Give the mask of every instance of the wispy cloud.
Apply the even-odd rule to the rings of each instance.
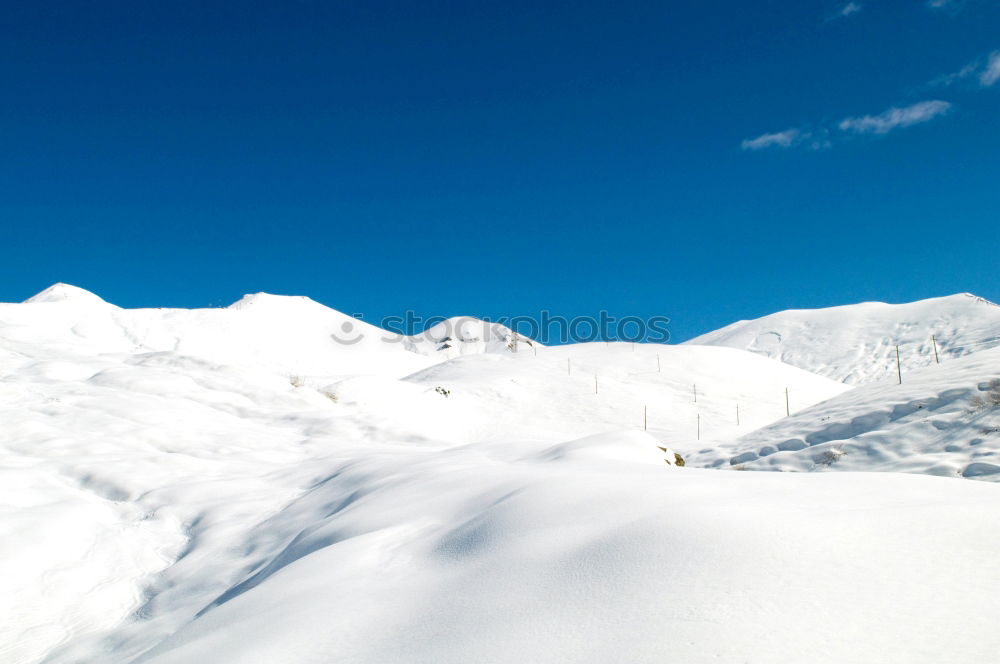
[[[963,67],[959,71],[937,77],[929,82],[929,86],[949,86],[961,81],[966,80],[975,75],[981,65],[981,61],[976,61]]]
[[[847,17],[854,14],[859,12],[863,9],[863,5],[859,3],[855,2],[849,2],[844,6],[843,6],[837,14],[837,17]]]
[[[834,13],[824,19],[824,23],[835,21],[848,17],[861,11],[864,7],[863,3],[851,1],[844,5]]]
[[[966,0],[925,0],[925,6],[932,10],[946,11],[956,13],[964,6]]]
[[[772,133],[767,133],[752,139],[746,139],[742,141],[741,146],[743,150],[758,150],[775,147],[778,148],[788,148],[798,143],[802,136],[802,132],[797,129],[788,129],[784,131]]]
[[[1000,80],[1000,51],[993,51],[990,55],[985,66],[979,74],[978,78],[980,83],[983,87],[990,87]]]
[[[929,82],[930,86],[948,86],[965,81],[973,80],[981,87],[991,87],[1000,80],[1000,51],[994,51],[984,58],[980,58],[966,65],[958,71],[938,77]]]
[[[796,147],[812,150],[820,150],[828,148],[831,144],[827,137],[828,132],[824,129],[814,132],[796,128],[792,128],[779,132],[764,134],[752,139],[746,139],[742,141],[741,146],[743,150],[755,151],[772,148],[786,149]]]
[[[838,128],[842,131],[860,134],[885,134],[899,128],[908,127],[930,121],[949,112],[953,106],[949,102],[938,100],[929,100],[920,102],[904,108],[893,107],[877,115],[868,115],[846,118],[838,124]]]
[[[757,151],[767,149],[787,149],[796,148],[810,150],[824,150],[832,147],[837,143],[848,139],[850,135],[884,135],[894,130],[920,124],[946,114],[952,110],[953,104],[939,100],[928,100],[904,107],[894,107],[875,115],[866,115],[846,118],[837,123],[835,127],[822,127],[808,130],[797,128],[790,128],[783,131],[765,134],[741,141],[741,148],[746,151]],[[1000,81],[1000,63],[997,76]]]

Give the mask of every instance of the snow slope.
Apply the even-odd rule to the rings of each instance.
[[[20,304],[0,304],[0,333],[8,343],[25,342],[76,350],[84,353],[172,351],[213,360],[258,365],[303,378],[310,375],[405,374],[439,361],[474,353],[514,353],[513,334],[507,327],[469,317],[449,318],[413,336],[398,335],[300,296],[279,296],[262,293],[247,296],[225,308],[195,309],[123,309],[110,304],[91,292],[65,284],[56,284]],[[519,336],[519,350],[528,351],[537,343]]]
[[[896,376],[896,348],[898,344],[903,373],[935,363],[934,336],[941,361],[1000,345],[1000,306],[970,294],[959,294],[904,304],[889,304],[874,302],[812,310],[788,310],[749,321],[741,321],[690,340],[685,344],[724,346],[749,350],[849,384],[867,383]]]
[[[1000,491],[990,482],[884,473],[740,473],[671,465],[674,449],[697,463],[713,464],[737,437],[759,427],[813,426],[821,413],[862,390],[741,350],[719,347],[612,344],[490,349],[449,359],[412,352],[399,343],[330,344],[330,335],[349,318],[306,299],[258,295],[220,310],[123,310],[77,288],[58,286],[25,303],[0,307],[0,662],[18,664],[217,662],[608,662],[987,662],[1000,647],[997,550],[1000,542]],[[941,364],[938,382],[903,384],[919,398],[990,378],[989,353]],[[794,416],[785,418],[785,388]]]
[[[406,339],[302,297],[277,296],[261,293],[247,296],[224,309],[121,309],[84,290],[58,283],[21,304],[0,304],[0,343],[9,352],[41,346],[79,354],[173,352],[218,362],[252,365],[288,375],[303,376],[313,374],[328,376],[370,373],[401,375],[423,368],[435,361],[405,350]]]
[[[911,476],[719,473],[625,462],[610,464],[531,456],[515,461],[493,459],[467,448],[326,467],[320,484],[250,536],[251,542],[284,534],[241,583],[226,591],[203,613],[138,660],[152,664],[222,661],[243,664],[324,662],[462,664],[469,662],[818,662],[990,662],[1000,641],[996,633],[1000,496],[993,485]]]
[[[522,335],[515,336],[513,331],[501,324],[488,322],[468,316],[450,318],[429,327],[421,333],[406,337],[404,344],[406,348],[418,353],[445,359],[472,354],[530,352],[534,346],[542,346],[539,342],[527,338]]]
[[[515,355],[478,354],[441,362],[398,381],[379,377],[355,377],[315,387],[364,413],[370,420],[429,438],[460,443],[518,439],[554,441],[624,428],[647,429],[658,441],[685,454],[716,441],[726,440],[786,416],[785,390],[789,388],[794,408],[801,408],[846,391],[846,386],[798,369],[742,351],[730,349],[630,344],[600,343],[538,348],[536,352],[519,352]],[[736,404],[741,408],[739,425],[736,420]]]
[[[709,466],[736,465],[750,469],[807,471],[816,470],[875,470],[964,477],[1000,482],[1000,407],[991,407],[994,392],[1000,399],[1000,347],[913,371],[902,385],[890,380],[863,385],[728,443],[691,457],[692,464]]]

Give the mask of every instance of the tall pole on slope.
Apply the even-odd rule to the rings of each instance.
[[[661,373],[661,363],[660,356],[661,355],[657,354],[657,361],[658,373]]]
[[[700,413],[698,413],[696,417],[697,427],[697,440],[700,440]]]
[[[570,358],[567,358],[567,375],[571,375],[571,362]]]
[[[697,403],[697,387],[695,383],[693,386],[694,400],[694,402]]]
[[[736,407],[736,423],[738,427],[740,424],[740,420],[739,405],[737,402]]]
[[[936,364],[940,363],[939,359],[938,348],[936,343],[936,339],[935,335],[932,335],[932,341],[934,349],[935,358]]]
[[[902,382],[901,375],[901,369],[900,356],[899,347],[897,344],[895,347],[896,351],[897,367],[897,371],[899,384],[903,383]]]
[[[595,395],[598,394],[598,377],[595,373],[594,377],[595,389]]]
[[[786,402],[786,416],[790,416],[789,394],[789,390],[786,386],[785,392]]]

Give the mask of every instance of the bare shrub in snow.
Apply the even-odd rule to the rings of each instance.
[[[984,410],[992,409],[1000,407],[1000,379],[995,379],[988,384],[982,395],[974,395],[970,400],[968,410],[970,414],[974,414]]]
[[[814,463],[818,466],[828,467],[840,460],[840,458],[846,455],[846,451],[838,448],[839,449],[830,449],[823,452],[818,459],[814,460]]]

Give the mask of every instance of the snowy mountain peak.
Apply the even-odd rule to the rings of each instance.
[[[818,309],[787,310],[752,320],[738,322],[686,342],[693,345],[719,345],[749,350],[849,384],[857,384],[897,377],[897,346],[899,353],[899,366],[903,372],[938,362],[944,358],[961,356],[1000,345],[1000,307],[969,292],[900,304],[870,302]]]
[[[326,308],[325,306],[305,296],[296,296],[276,295],[263,292],[259,292],[254,294],[246,294],[239,300],[231,304],[226,308],[232,310],[244,310],[252,308],[256,308],[272,306],[284,307],[300,305],[315,306]]]
[[[972,298],[976,303],[981,304],[989,305],[994,307],[998,307],[999,305],[985,298],[976,295],[972,293],[965,292],[950,297],[956,298],[963,297],[968,298]]]
[[[24,303],[45,303],[71,301],[101,303],[99,304],[108,305],[108,303],[93,293],[81,288],[71,285],[63,283],[56,283],[24,301]]]

